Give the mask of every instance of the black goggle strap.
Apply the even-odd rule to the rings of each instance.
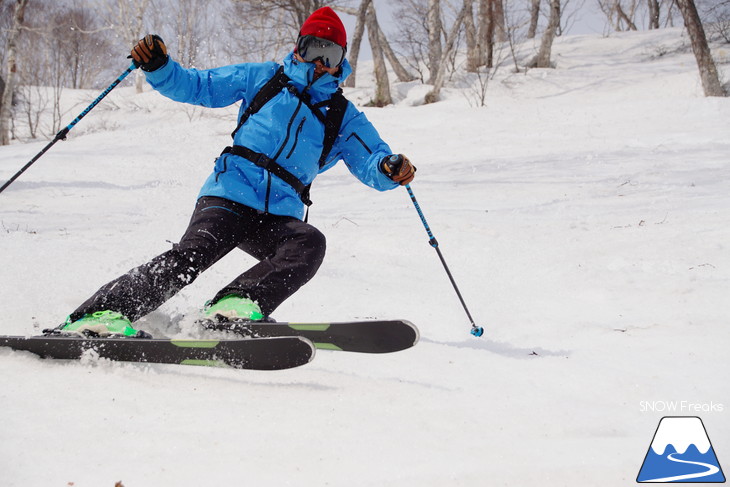
[[[300,36],[297,42],[297,53],[307,62],[313,62],[320,59],[324,65],[328,67],[339,67],[344,60],[346,52],[345,48],[329,40],[309,35],[304,36]]]

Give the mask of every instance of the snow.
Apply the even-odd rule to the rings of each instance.
[[[310,221],[328,237],[328,256],[317,277],[275,312],[279,320],[312,321],[376,317],[409,319],[421,329],[422,341],[410,351],[378,356],[320,351],[310,365],[286,371],[268,372],[116,363],[90,358],[80,362],[54,362],[6,349],[0,350],[0,477],[2,486],[162,486],[284,485],[413,486],[476,485],[613,486],[634,482],[662,412],[641,410],[642,400],[720,404],[701,415],[720,460],[730,452],[728,370],[730,262],[730,164],[730,99],[703,98],[695,62],[679,29],[610,36],[568,36],[555,41],[556,69],[514,74],[506,65],[489,84],[485,109],[470,102],[470,88],[447,89],[442,103],[416,106],[424,88],[410,84],[399,86],[396,106],[363,109],[396,151],[406,153],[419,169],[413,188],[474,318],[486,330],[483,338],[469,336],[469,323],[404,189],[377,194],[337,167],[316,180]],[[0,298],[3,334],[31,335],[56,324],[102,284],[167,249],[183,232],[199,189],[219,151],[228,143],[237,108],[208,110],[176,104],[151,91],[138,96],[126,85],[118,88],[0,197]],[[244,254],[234,252],[138,325],[160,336],[193,337],[192,315],[223,284],[254,262]],[[0,182],[9,178],[47,143],[35,141],[0,148]],[[71,121],[98,93],[67,91],[66,119]],[[364,87],[348,91],[353,99],[367,101],[372,83],[362,67]],[[718,46],[720,67],[727,77],[727,47]]]

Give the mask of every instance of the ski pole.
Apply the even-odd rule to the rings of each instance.
[[[470,313],[462,296],[439,247],[438,242],[434,236],[423,213],[410,185],[406,183],[405,187],[417,211],[429,237],[429,244],[435,249],[453,287],[470,321],[472,327],[470,333],[477,337],[481,337],[484,331],[483,327],[476,325]]]
[[[83,118],[113,89],[129,74],[137,67],[133,63],[112,83],[81,113],[68,125],[57,133],[52,141],[50,141],[47,145],[0,188],[0,193],[3,191],[19,177],[57,142],[60,140],[65,140],[69,131]]]

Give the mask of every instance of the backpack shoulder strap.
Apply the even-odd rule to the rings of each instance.
[[[267,81],[255,95],[242,115],[236,128],[231,135],[233,137],[250,116],[258,112],[261,108],[278,94],[282,89],[286,87],[290,79],[284,72],[284,67],[280,65],[274,76]]]
[[[324,121],[325,131],[323,143],[323,149],[319,161],[320,168],[324,166],[327,158],[338,136],[348,103],[340,88],[331,96],[328,110]]]

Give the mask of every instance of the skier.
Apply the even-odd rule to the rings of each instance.
[[[184,69],[168,55],[164,42],[158,35],[147,35],[134,46],[130,54],[153,88],[172,100],[210,107],[225,107],[240,101],[239,124],[233,135],[233,143],[217,159],[212,173],[202,187],[188,227],[180,241],[169,250],[100,288],[96,293],[71,313],[59,331],[71,334],[90,332],[100,335],[149,336],[131,326],[133,322],[157,308],[237,246],[260,261],[220,290],[205,306],[205,317],[216,320],[237,319],[264,320],[286,299],[314,276],[325,255],[325,237],[303,217],[309,202],[309,187],[316,176],[341,160],[361,182],[383,192],[412,182],[416,169],[404,155],[394,155],[362,112],[342,97],[338,87],[352,71],[346,58],[346,30],[336,13],[327,6],[315,11],[302,25],[294,50],[283,59],[283,79],[277,62],[247,63],[206,70]],[[285,80],[276,88],[266,87],[274,77]]]

